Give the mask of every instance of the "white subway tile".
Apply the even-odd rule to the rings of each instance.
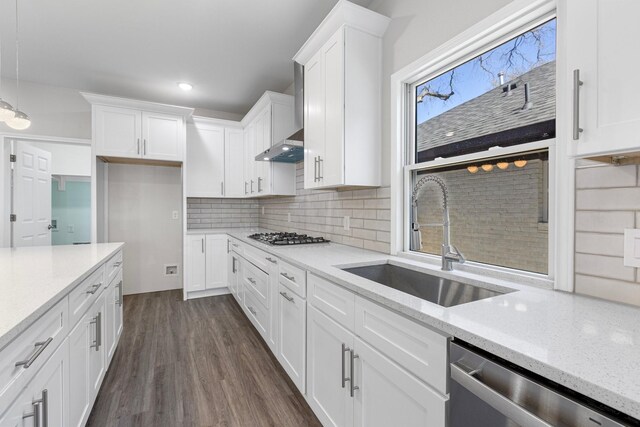
[[[577,253],[575,256],[575,272],[578,274],[583,274],[626,281],[635,281],[635,273],[634,268],[623,266],[623,258],[619,257],[613,257],[597,255],[593,255]]]
[[[613,211],[607,212],[583,211],[577,211],[575,219],[575,226],[577,231],[613,233],[623,233],[625,228],[634,228],[634,212],[617,212]]]
[[[636,169],[636,165],[614,166],[610,166],[584,168],[576,170],[576,188],[580,189],[593,188],[635,187],[637,184]]]
[[[622,257],[624,256],[624,239],[622,234],[604,234],[594,233],[576,232],[575,247],[576,252],[581,253],[600,255],[604,255]]]
[[[582,275],[577,274],[575,278],[575,292],[596,297],[623,303],[636,305],[640,305],[640,284],[608,279],[597,277]]]
[[[632,188],[590,189],[580,190],[576,190],[576,209],[579,210],[640,210],[640,188],[636,187]]]

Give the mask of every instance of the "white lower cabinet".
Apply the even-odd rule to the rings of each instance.
[[[350,357],[349,350],[353,347],[354,335],[338,324],[316,308],[310,305],[307,318],[307,400],[316,415],[325,427],[329,426],[344,427],[353,425],[354,411],[353,401],[350,395],[350,384],[348,368]]]
[[[69,373],[71,364],[68,357],[69,345],[66,339],[41,368],[32,380],[23,390],[6,411],[0,409],[4,414],[0,419],[0,426],[4,427],[43,426],[70,426],[68,409],[69,389]]]
[[[446,398],[438,393],[404,369],[358,338],[356,338],[353,357],[354,363],[350,378],[357,389],[354,394],[354,425],[358,427],[386,427],[390,426],[419,427],[429,426],[442,427],[446,426]]]
[[[228,261],[227,252],[228,239],[226,235],[200,234],[186,236],[185,277],[185,290],[187,298],[202,296],[208,296],[222,293],[226,293],[225,289],[228,285],[227,279],[227,265]],[[200,291],[208,291],[206,294]]]
[[[123,299],[122,288],[123,284],[122,271],[121,269],[105,291],[106,308],[105,327],[105,345],[107,361],[107,365],[112,359],[123,329],[123,312],[122,307]]]
[[[91,397],[89,375],[89,361],[92,349],[90,347],[92,343],[93,324],[90,323],[91,319],[88,312],[81,319],[69,336],[69,356],[70,366],[75,367],[70,371],[69,378],[70,401],[69,410],[69,425],[74,427],[84,425],[88,417],[91,407],[92,399]]]
[[[305,393],[305,363],[306,309],[306,301],[295,294],[291,290],[280,282],[278,289],[279,298],[277,306],[277,323],[278,327],[277,342],[277,352],[276,356],[292,380],[303,394]]]

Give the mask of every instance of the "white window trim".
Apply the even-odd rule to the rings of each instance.
[[[408,198],[411,193],[410,170],[461,162],[464,158],[493,157],[503,154],[523,151],[534,146],[549,146],[549,266],[548,275],[532,273],[485,264],[469,262],[462,266],[457,264],[454,269],[477,273],[496,278],[511,280],[524,284],[569,291],[573,289],[573,195],[574,175],[573,162],[568,156],[565,148],[562,100],[558,89],[556,122],[557,126],[556,138],[512,147],[494,149],[452,159],[440,159],[415,165],[411,165],[414,140],[412,136],[413,130],[406,119],[413,109],[412,95],[415,84],[432,78],[554,17],[558,19],[557,67],[558,87],[564,84],[564,47],[561,42],[562,20],[556,10],[556,0],[519,0],[505,7],[391,76],[391,168],[391,254],[428,263],[440,262],[439,256],[409,252],[408,228],[410,212]]]

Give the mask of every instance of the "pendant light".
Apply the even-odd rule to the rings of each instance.
[[[19,110],[19,104],[18,99],[20,90],[19,89],[19,54],[18,11],[18,0],[16,0],[15,16],[16,32],[16,103],[16,107],[14,110],[15,116],[11,119],[7,121],[7,125],[13,129],[18,130],[23,130],[29,128],[31,124],[31,121],[27,114]]]
[[[2,49],[1,51],[2,44],[0,38],[0,122],[5,122],[14,118],[15,114],[12,106],[1,98],[1,87],[2,81],[1,74],[2,66],[1,68],[2,62]]]

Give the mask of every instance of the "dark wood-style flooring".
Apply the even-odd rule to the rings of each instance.
[[[182,291],[169,291],[128,296],[124,300],[124,331],[88,421],[89,426],[321,426],[304,399],[230,295],[182,302]]]

